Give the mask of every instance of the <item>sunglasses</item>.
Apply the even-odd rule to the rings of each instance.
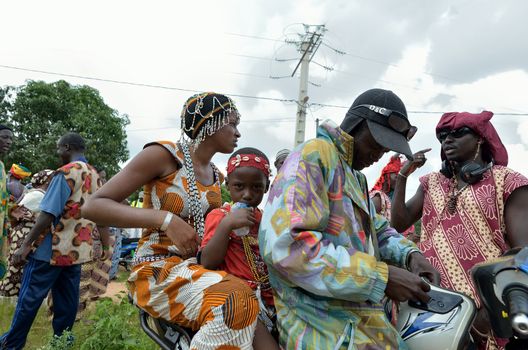
[[[460,138],[466,135],[471,134],[475,134],[473,130],[470,128],[465,126],[460,128],[452,130],[441,130],[437,133],[437,137],[440,142],[444,142],[448,136],[452,136],[454,138]]]
[[[396,111],[386,108],[368,104],[360,104],[362,105],[354,106],[353,110],[360,108],[367,108],[369,113],[361,113],[360,116],[373,121],[381,125],[386,126],[396,131],[406,137],[407,141],[411,140],[417,131],[417,127],[411,125],[406,116],[400,112]]]

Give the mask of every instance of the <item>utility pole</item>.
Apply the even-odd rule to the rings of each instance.
[[[304,142],[305,137],[306,115],[306,111],[308,99],[308,87],[309,65],[311,61],[322,42],[322,37],[326,31],[325,25],[304,25],[305,32],[302,36],[302,40],[298,45],[298,49],[301,54],[301,57],[291,76],[294,77],[300,65],[300,82],[299,89],[298,106],[296,118],[296,127],[294,141],[294,147]]]

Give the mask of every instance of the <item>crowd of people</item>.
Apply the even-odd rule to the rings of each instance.
[[[385,299],[396,304],[410,299],[427,303],[431,283],[469,295],[480,309],[470,332],[474,349],[503,349],[507,340],[495,337],[485,310],[471,280],[470,271],[475,264],[498,257],[510,249],[528,245],[522,218],[528,214],[528,178],[508,167],[508,153],[490,120],[494,113],[444,113],[435,130],[441,146],[442,168],[421,178],[415,196],[405,201],[406,181],[426,160],[427,149],[413,153],[408,143],[417,130],[410,122],[403,101],[390,90],[372,89],[358,95],[339,126],[330,120],[319,125],[317,136],[292,150],[280,149],[275,158],[276,176],[272,179],[272,164],[261,150],[251,147],[238,149],[240,115],[232,98],[211,92],[194,95],[185,102],[181,116],[181,138],[177,141],[156,141],[149,143],[117,174],[106,183],[84,156],[85,142],[77,133],[67,133],[56,143],[63,166],[55,171],[43,170],[31,177],[32,191],[19,187],[31,172],[22,166],[12,166],[8,182],[2,163],[0,220],[12,221],[2,239],[9,242],[7,275],[0,285],[0,293],[19,296],[11,327],[0,339],[0,349],[19,349],[24,346],[29,329],[44,298],[53,301],[53,329],[56,336],[73,326],[78,310],[103,291],[112,268],[107,260],[112,254],[112,228],[143,228],[128,282],[132,302],[152,316],[194,330],[191,349],[408,349],[384,310]],[[389,151],[395,152],[371,189],[362,171]],[[0,125],[0,152],[7,152],[14,136],[12,129]],[[225,175],[212,161],[217,153],[230,154]],[[232,202],[223,204],[220,185],[227,186]],[[126,199],[140,188],[142,196],[132,205],[126,204]],[[421,219],[421,231],[413,226]],[[261,205],[267,191],[267,203]]]

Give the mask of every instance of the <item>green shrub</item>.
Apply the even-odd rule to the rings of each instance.
[[[122,297],[121,301],[117,303],[108,298],[102,299],[97,302],[95,312],[88,317],[88,326],[77,325],[85,328],[86,333],[82,335],[82,339],[75,339],[80,342],[80,350],[98,350],[102,349],[109,350],[131,350],[152,349],[156,347],[154,343],[143,331],[140,326],[138,312],[137,308],[129,303],[126,297]]]
[[[43,346],[38,348],[38,350],[68,350],[72,349],[72,345],[74,341],[74,336],[72,332],[70,331],[66,331],[60,336],[62,337],[53,336],[49,343]]]

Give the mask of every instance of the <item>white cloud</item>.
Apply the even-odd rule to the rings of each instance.
[[[516,11],[512,1],[482,1],[482,8],[460,4],[379,1],[362,3],[343,0],[330,2],[271,0],[267,2],[230,1],[159,1],[151,4],[137,1],[93,1],[88,4],[63,0],[53,2],[31,1],[4,3],[0,15],[3,28],[12,28],[0,47],[0,64],[112,79],[191,89],[291,99],[299,95],[297,78],[276,80],[266,79],[271,74],[291,74],[294,63],[278,63],[266,59],[297,54],[295,47],[274,41],[254,39],[225,33],[236,33],[279,39],[299,26],[286,27],[293,23],[326,24],[328,31],[325,36],[331,46],[346,51],[348,55],[340,56],[328,48],[321,47],[316,60],[337,69],[328,75],[312,65],[311,79],[323,84],[321,88],[309,86],[310,101],[349,107],[358,94],[371,87],[383,87],[395,91],[405,102],[409,111],[426,110],[444,111],[451,110],[478,111],[484,107],[497,112],[528,111],[525,89],[528,84],[526,62],[518,52],[518,42],[509,39],[513,33],[520,38],[528,36],[528,28],[514,19],[523,14],[522,7]],[[67,77],[72,84],[87,84],[98,89],[109,106],[130,115],[129,142],[132,157],[146,143],[155,139],[179,139],[179,112],[190,92],[123,85]],[[235,97],[242,114],[240,146],[260,147],[271,159],[279,148],[292,148],[296,105]],[[528,174],[522,162],[528,146],[528,125],[522,117],[497,116],[492,120],[509,150],[512,168]],[[420,128],[411,145],[413,150],[431,147],[430,161],[409,180],[408,193],[415,192],[418,176],[440,168],[439,145],[433,132],[440,114],[412,114],[409,119]],[[315,137],[315,119],[331,119],[340,124],[347,108],[321,108],[314,105],[308,112],[306,138]],[[51,82],[62,77],[0,68],[0,84],[21,85],[27,79],[41,79]],[[372,185],[389,156],[365,171]],[[474,13],[492,14],[493,24],[489,25]],[[218,156],[214,159],[224,169],[227,156]],[[463,39],[462,44],[456,44],[452,38]],[[237,57],[247,54],[258,58]]]

